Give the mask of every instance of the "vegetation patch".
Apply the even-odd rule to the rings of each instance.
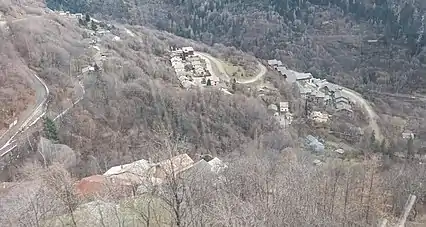
[[[249,76],[245,69],[240,65],[225,61],[221,60],[221,62],[226,73],[234,78],[243,78]]]

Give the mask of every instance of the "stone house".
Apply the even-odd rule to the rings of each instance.
[[[283,113],[289,112],[289,102],[280,102],[279,104],[280,108],[280,112]]]
[[[81,13],[76,13],[75,16],[77,19],[83,19],[83,14]]]
[[[406,131],[402,133],[402,138],[405,139],[411,139],[409,138],[413,139],[415,136],[413,132],[409,131]]]
[[[276,67],[279,67],[283,65],[283,64],[280,60],[274,59],[270,60],[268,60],[268,65],[273,68],[276,69],[278,68]]]
[[[284,67],[280,66],[282,67],[277,67],[276,70],[285,78],[287,82],[292,83],[299,82],[303,83],[307,82],[311,79],[313,78],[311,73],[302,73],[287,69],[288,68]]]
[[[192,47],[183,47],[182,50],[184,55],[186,56],[190,56],[194,55],[194,48]]]
[[[315,104],[320,106],[325,105],[325,99],[326,95],[321,91],[317,90],[313,90],[309,95],[309,97],[311,101],[311,102],[315,103]]]

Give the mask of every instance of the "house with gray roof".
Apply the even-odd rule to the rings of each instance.
[[[312,89],[308,87],[302,86],[302,85],[297,83],[298,89],[299,87],[299,92],[301,96],[301,97],[306,98],[307,98],[310,93],[312,93]]]
[[[282,75],[284,75],[288,70],[286,67],[282,66],[278,66],[277,68],[276,66],[276,70]]]
[[[274,68],[274,69],[278,69],[276,68],[283,65],[283,64],[280,60],[274,59],[270,60],[268,60],[268,65]]]
[[[350,104],[350,100],[344,93],[340,91],[336,91],[333,96],[334,100],[334,101],[336,104],[339,103],[343,103]]]
[[[282,67],[277,67],[277,71],[283,76],[284,76],[289,83],[301,82],[310,80],[312,78],[312,74],[310,73],[302,73],[287,69],[288,68]]]
[[[280,108],[280,112],[282,113],[289,112],[289,102],[280,102],[279,104]]]
[[[192,47],[182,47],[183,54],[187,56],[189,56],[194,54],[194,48]]]
[[[344,103],[336,103],[335,106],[337,112],[345,112],[350,113],[354,112],[352,110],[352,106],[350,104]]]
[[[409,138],[413,139],[415,136],[415,134],[413,132],[409,131],[404,131],[402,134],[402,138],[407,139],[411,139]]]
[[[321,105],[325,103],[325,100],[326,94],[319,90],[313,90],[309,95],[309,96],[313,102],[317,103],[315,104],[319,104]]]
[[[150,170],[152,166],[153,165],[146,160],[142,159],[131,163],[112,167],[102,175],[112,179],[113,179],[126,181],[138,184],[143,182],[145,179],[145,175],[147,175]]]
[[[298,81],[308,81],[312,78],[312,74],[310,73],[306,73],[294,72],[295,80]]]
[[[343,89],[339,86],[331,83],[326,82],[328,83],[322,83],[319,87],[319,89],[323,91],[325,94],[329,94],[331,95],[338,91],[340,91]]]

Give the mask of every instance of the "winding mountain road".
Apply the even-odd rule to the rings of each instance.
[[[32,77],[25,75],[29,81],[28,81],[31,86],[36,93],[36,100],[34,104],[29,106],[25,111],[21,113],[18,119],[16,124],[8,130],[2,135],[0,135],[0,157],[2,157],[12,150],[17,146],[14,139],[19,133],[23,132],[35,124],[45,115],[47,108],[47,101],[49,94],[49,90],[45,82],[34,73],[34,77]],[[78,83],[81,89],[80,93],[81,95],[77,100],[73,102],[71,106],[60,113],[53,119],[55,120],[61,117],[69,111],[73,107],[81,101],[84,97],[85,91],[82,81],[79,81]],[[30,19],[40,18],[45,15],[37,15],[35,16],[30,16],[23,18],[16,19],[8,22],[4,21],[0,21],[0,28],[5,27],[9,23],[16,23]]]
[[[375,136],[378,141],[382,141],[383,137],[384,138],[379,126],[377,122],[378,117],[379,118],[377,114],[367,100],[366,100],[358,93],[354,91],[344,87],[342,87],[342,92],[356,104],[360,105],[366,112],[369,118],[369,124],[372,129],[375,133]]]
[[[34,74],[33,77],[29,76],[29,83],[34,90],[36,94],[36,98],[35,103],[29,106],[25,111],[21,113],[16,124],[7,131],[0,139],[0,156],[2,157],[8,153],[2,150],[7,150],[14,145],[14,139],[17,134],[26,130],[29,126],[33,125],[44,115],[46,110],[47,98],[49,94],[49,90],[45,82],[41,78]]]
[[[267,73],[267,69],[264,65],[259,62],[258,63],[258,67],[260,70],[260,72],[255,76],[251,78],[243,80],[237,80],[237,83],[244,84],[253,83],[259,80]]]
[[[60,118],[64,115],[72,108],[76,105],[84,98],[85,90],[84,86],[82,81],[78,81],[78,83],[80,87],[81,92],[79,92],[81,95],[76,101],[72,102],[71,106],[67,108],[56,116],[57,117],[53,118],[53,121],[55,121]]]
[[[20,115],[17,120],[17,123],[6,131],[3,135],[0,136],[0,157],[2,157],[15,147],[14,140],[13,140],[18,133],[25,131],[29,127],[33,125],[44,115],[46,110],[47,98],[49,94],[49,90],[45,82],[39,77],[35,74],[32,76],[25,74],[25,77],[32,88],[35,92],[35,102],[31,105],[24,111]],[[10,21],[10,23],[15,23],[30,19],[41,17],[42,16],[31,16],[29,17],[17,19]],[[2,21],[0,24],[0,28],[6,26],[8,22]]]
[[[221,62],[216,58],[206,53],[200,52],[194,52],[194,54],[200,57],[205,60],[207,65],[207,69],[213,74],[222,80],[228,82],[232,79],[231,78],[226,72]],[[260,71],[257,75],[251,78],[243,80],[240,79],[235,81],[241,84],[246,84],[253,83],[259,80],[266,74],[267,70],[267,69],[264,65],[259,62],[258,63],[258,67]]]
[[[350,89],[337,85],[342,88],[342,92],[353,102],[358,105],[363,109],[364,109],[369,119],[369,125],[375,133],[376,138],[379,142],[384,138],[380,128],[377,122],[378,116],[368,101],[363,98],[362,95]],[[194,54],[199,56],[205,60],[207,64],[207,69],[222,80],[229,82],[231,77],[227,74],[221,62],[216,58],[206,53],[198,52]],[[255,77],[245,80],[237,80],[237,83],[244,84],[252,83],[257,81],[261,79],[267,72],[267,68],[259,62],[259,66],[260,71]]]

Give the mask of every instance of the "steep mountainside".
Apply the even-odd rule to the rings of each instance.
[[[212,0],[206,1],[193,0],[181,1],[161,1],[139,0],[127,2],[121,1],[91,1],[81,0],[74,3],[61,0],[48,0],[48,6],[76,11],[87,12],[135,24],[151,24],[159,28],[181,36],[202,41],[208,44],[221,43],[234,46],[262,58],[279,58],[285,61],[288,66],[313,73],[319,77],[324,77],[355,88],[368,90],[377,89],[401,92],[422,91],[426,81],[422,76],[425,72],[425,54],[424,47],[426,40],[424,36],[425,26],[423,17],[426,7],[424,1],[413,1],[383,0],[379,1],[361,0],[350,1],[344,0],[295,0],[277,1],[273,0],[251,1]],[[368,46],[367,39],[380,39],[380,42]]]
[[[83,177],[97,171],[104,171],[111,166],[156,154],[162,145],[159,141],[164,137],[170,137],[184,144],[182,149],[192,155],[199,153],[228,154],[255,139],[262,133],[266,133],[263,139],[275,149],[280,151],[291,144],[291,133],[280,130],[278,125],[267,112],[261,100],[241,95],[227,96],[223,92],[209,89],[202,93],[196,90],[182,90],[167,57],[170,46],[192,46],[198,50],[221,55],[232,53],[246,59],[252,59],[248,56],[219,45],[213,49],[203,44],[145,27],[128,27],[137,35],[132,37],[122,27],[113,29],[108,35],[98,37],[90,35],[92,31],[79,25],[78,20],[51,12],[40,16],[22,15],[23,20],[18,23],[8,23],[8,38],[13,46],[15,53],[26,67],[30,68],[46,81],[51,93],[47,116],[53,119],[62,111],[70,107],[72,103],[83,95],[83,99],[63,116],[55,121],[58,127],[67,130],[59,130],[59,142],[66,144],[79,152],[79,158],[73,172]],[[95,61],[93,44],[89,43],[99,38],[96,46],[105,59],[99,66],[103,70],[82,74],[82,69]],[[27,146],[19,146],[16,154],[32,149],[31,144]],[[289,96],[290,90],[284,90],[276,96]],[[121,36],[120,42],[114,41],[113,36]],[[93,162],[97,162],[95,170],[90,167]],[[81,93],[80,82],[86,93]]]
[[[132,26],[112,22],[111,30],[96,33],[97,27],[64,13],[50,12],[40,15],[22,13],[30,3],[42,0],[1,1],[2,7],[19,6],[9,18],[23,18],[18,23],[6,22],[8,47],[0,50],[13,50],[13,54],[0,61],[20,59],[22,68],[31,70],[45,80],[51,92],[45,124],[35,125],[23,135],[18,147],[1,161],[10,164],[4,171],[14,181],[2,183],[0,189],[0,226],[265,226],[376,226],[377,221],[385,217],[393,224],[400,215],[409,194],[418,195],[416,211],[409,218],[420,222],[421,209],[426,193],[426,166],[415,160],[399,160],[393,164],[389,156],[373,154],[371,146],[363,149],[362,161],[354,161],[348,149],[344,159],[328,144],[326,154],[314,154],[302,140],[312,129],[296,112],[303,112],[304,102],[293,97],[292,90],[284,80],[274,72],[268,72],[264,77],[274,85],[269,94],[259,97],[250,85],[235,84],[237,92],[231,96],[213,88],[185,90],[181,87],[170,63],[170,46],[192,46],[197,50],[215,55],[227,53],[240,59],[253,59],[245,54],[220,45],[210,46],[145,26]],[[95,181],[110,168],[123,170],[124,164],[143,159],[152,163],[185,153],[197,161],[209,154],[220,157],[228,167],[213,176],[204,171],[195,171],[190,175],[183,176],[166,168],[180,163],[148,166],[157,170],[165,169],[161,182],[151,182],[150,174],[144,171],[127,171],[113,175],[127,175],[120,180],[108,182]],[[305,52],[310,46],[295,42],[286,44],[282,41],[281,58],[289,60],[306,55],[302,60],[329,57],[332,52],[335,59],[342,59],[341,50],[331,44],[320,44],[331,38],[319,38],[312,52]],[[64,1],[56,6],[98,7],[114,17],[139,15],[137,9],[118,0],[87,3],[83,1]],[[290,102],[294,117],[293,124],[282,129],[272,115],[268,113],[264,101],[268,98],[277,102],[285,100]],[[76,181],[104,187],[108,194],[86,197],[76,191]],[[65,114],[54,120],[62,110],[76,100],[80,100]],[[168,10],[174,3],[168,3],[156,10]],[[30,11],[41,12],[45,8],[35,7]],[[84,181],[78,179],[92,175],[98,175]],[[120,190],[121,186],[130,189],[128,194]],[[261,1],[257,8],[265,11],[274,9],[264,9]],[[50,141],[40,139],[42,132]],[[387,154],[385,143],[380,152]],[[263,36],[256,33],[260,45]],[[224,24],[212,22],[219,29]],[[141,161],[135,168],[145,168]],[[218,32],[219,38],[225,40],[225,35]],[[350,120],[338,119],[345,124]],[[291,29],[287,34],[297,34]],[[246,24],[247,29],[253,25]]]
[[[26,10],[19,7],[13,6],[2,1],[0,4],[0,104],[0,138],[6,130],[19,116],[27,107],[35,103],[35,93],[31,85],[32,72],[28,67],[18,50],[13,36],[10,32],[9,27],[6,23],[6,18],[11,21],[15,21],[19,15],[26,14]],[[23,42],[21,46],[23,48],[28,48],[28,43]]]

